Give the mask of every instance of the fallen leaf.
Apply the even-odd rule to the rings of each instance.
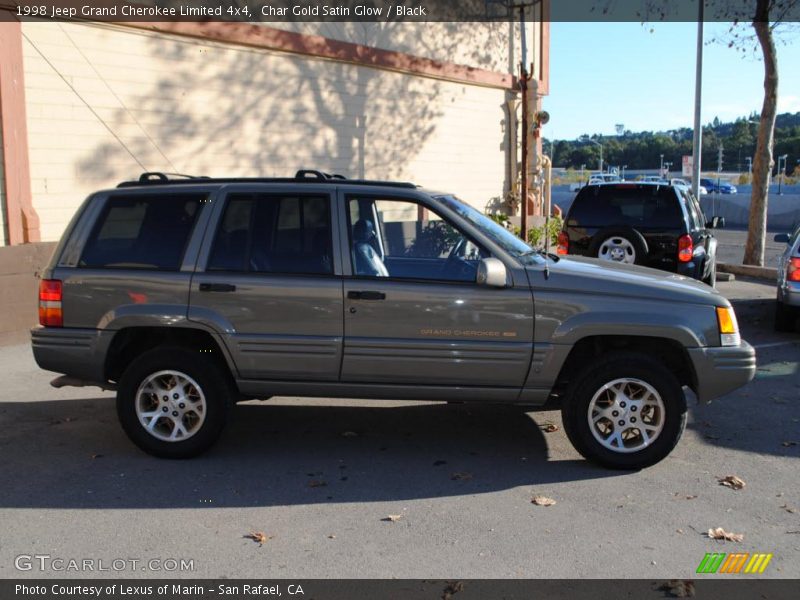
[[[328,539],[336,539],[336,535],[330,534],[332,535],[327,535]]]
[[[546,423],[539,428],[546,433],[550,433],[555,432],[559,430],[558,426],[552,423]]]
[[[449,600],[456,594],[464,590],[464,584],[460,581],[453,582],[448,582],[447,587],[443,590],[442,600]]]
[[[474,477],[471,473],[467,472],[456,472],[451,475],[451,480],[470,480]]]
[[[798,446],[798,443],[794,441],[785,441],[781,443],[781,446],[786,447]]]
[[[793,507],[791,507],[786,504],[785,504],[780,507],[790,513],[796,513],[797,511],[797,509]]]
[[[390,522],[396,522],[403,518],[403,514],[397,514],[393,515],[389,515],[381,520],[383,521]]]
[[[679,529],[681,528],[677,529],[676,528],[676,532],[680,534],[684,534],[684,533],[683,529]]]
[[[721,527],[716,528],[710,528],[707,533],[707,536],[712,539],[727,540],[727,541],[742,542],[745,534],[738,534],[727,532]]]
[[[720,485],[728,487],[734,490],[740,490],[746,487],[746,482],[737,476],[733,475],[729,475],[723,478],[718,478],[718,482]]]
[[[358,435],[358,433],[351,431],[346,431],[341,434],[344,437],[357,437]]]
[[[541,506],[551,506],[557,503],[554,499],[541,495],[537,495],[532,498],[531,502],[536,505]]]
[[[320,480],[311,480],[308,485],[313,488],[322,487],[326,487],[327,485],[328,484],[324,481]]]
[[[242,537],[252,540],[257,543],[261,546],[269,540],[275,536],[268,536],[263,532],[252,532]]]
[[[689,580],[670,580],[659,586],[658,589],[667,592],[670,596],[679,598],[694,597],[695,595],[695,586],[693,581]]]
[[[101,458],[105,455],[101,454],[92,454],[91,457],[93,459]]]

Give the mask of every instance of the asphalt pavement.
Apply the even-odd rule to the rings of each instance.
[[[745,338],[758,347],[758,375],[750,385],[708,405],[692,404],[687,432],[674,452],[664,462],[641,472],[611,472],[585,462],[566,441],[558,412],[529,413],[503,408],[400,402],[280,399],[239,405],[221,441],[206,455],[186,462],[161,460],[144,455],[127,440],[116,421],[113,396],[91,388],[55,390],[47,385],[53,375],[37,369],[27,345],[0,348],[0,524],[0,577],[93,577],[474,578],[693,577],[705,552],[763,552],[775,555],[762,577],[800,577],[800,374],[800,334],[772,333],[773,286],[746,280],[720,284],[719,289],[735,302]],[[117,571],[64,572],[51,568],[20,571],[15,565],[20,555],[95,561],[141,561]],[[716,527],[745,536],[740,543],[711,540],[705,532]],[[733,474],[747,482],[743,490],[720,486],[717,479]],[[193,570],[171,571],[169,559],[192,561]],[[530,501],[536,494],[555,499],[555,506],[537,506]],[[263,532],[262,544],[244,536]]]

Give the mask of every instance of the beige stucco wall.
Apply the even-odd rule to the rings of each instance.
[[[287,176],[299,168],[318,168],[354,177],[408,179],[429,187],[454,191],[480,208],[502,192],[505,169],[502,90],[446,82],[312,58],[92,24],[24,23],[24,61],[33,201],[40,218],[42,241],[56,240],[82,199],[90,192],[150,170],[221,176]],[[470,43],[467,33],[461,39],[449,38],[439,44]]]

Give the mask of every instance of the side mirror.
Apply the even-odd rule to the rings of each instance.
[[[725,221],[724,217],[714,216],[711,221],[706,224],[706,227],[712,229],[725,228]]]
[[[504,264],[499,260],[495,258],[486,258],[481,260],[478,266],[476,281],[478,285],[501,288],[507,287],[507,270]]]
[[[774,242],[780,243],[784,243],[788,244],[790,241],[790,235],[786,233],[782,233],[780,234],[776,234],[774,237]]]

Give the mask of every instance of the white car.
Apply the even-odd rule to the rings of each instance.
[[[586,185],[591,185],[614,182],[619,182],[623,180],[618,175],[613,173],[592,173],[586,183],[575,183],[570,185],[570,191],[578,191]]]
[[[669,183],[674,186],[682,186],[691,189],[691,184],[684,179],[680,178],[672,178]],[[702,186],[699,186],[699,195],[706,195],[708,192],[706,188]]]

